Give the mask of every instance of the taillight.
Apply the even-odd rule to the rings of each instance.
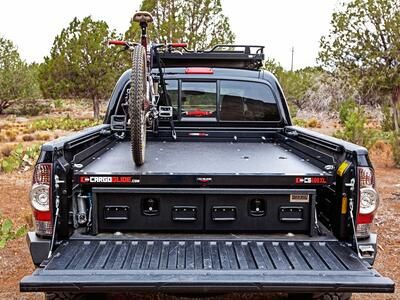
[[[202,67],[190,67],[185,69],[185,74],[214,74],[214,70],[212,68]]]
[[[33,214],[36,233],[41,236],[51,236],[53,227],[51,209],[51,177],[52,165],[47,163],[42,163],[36,165],[33,175],[32,186],[30,193],[30,197],[31,205],[33,210]]]
[[[374,216],[379,204],[379,196],[375,188],[375,182],[374,169],[367,167],[358,167],[359,185],[359,201],[357,217],[357,227],[356,231],[359,238],[365,238],[369,236],[371,227],[374,219]]]

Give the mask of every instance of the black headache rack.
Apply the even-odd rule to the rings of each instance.
[[[211,50],[189,50],[184,48],[182,52],[178,51],[166,51],[160,53],[161,67],[215,67],[238,68],[258,70],[262,67],[264,58],[264,46],[250,45],[221,45],[223,44],[214,46]],[[156,59],[154,58],[153,67],[159,67]]]
[[[52,291],[91,292],[119,292],[117,291],[194,293],[215,292],[309,292],[393,292],[394,284],[390,279],[382,277],[352,251],[349,246],[334,240],[319,241],[251,239],[235,237],[215,238],[166,238],[159,235],[152,238],[112,239],[98,239],[70,240],[61,244],[47,263],[30,275],[21,280],[20,289],[25,292]]]

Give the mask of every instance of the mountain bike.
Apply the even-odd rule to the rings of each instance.
[[[117,40],[108,41],[109,45],[123,46],[125,50],[129,50],[131,54],[132,67],[131,74],[131,82],[128,103],[128,113],[129,117],[132,155],[134,161],[137,166],[141,166],[145,162],[146,137],[147,127],[151,127],[152,131],[157,133],[159,118],[167,119],[170,121],[172,136],[176,140],[176,133],[174,128],[173,113],[173,109],[171,101],[167,94],[159,53],[159,49],[163,49],[170,52],[177,48],[187,48],[187,43],[177,43],[161,44],[153,43],[148,48],[147,27],[153,20],[151,13],[140,11],[134,14],[133,20],[139,23],[141,30],[141,39],[140,43]],[[153,64],[156,60],[158,67],[158,75],[152,74]],[[161,86],[161,94],[158,92]],[[158,105],[162,103],[166,105]]]

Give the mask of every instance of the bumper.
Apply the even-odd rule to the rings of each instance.
[[[37,236],[35,232],[28,232],[26,238],[28,246],[32,259],[33,263],[37,266],[41,264],[43,260],[47,258],[49,252],[50,240],[41,238]]]
[[[377,254],[377,234],[373,233],[371,233],[369,237],[369,238],[361,240],[358,241],[358,244],[361,256],[362,256],[363,260],[367,261],[371,266],[373,265]]]

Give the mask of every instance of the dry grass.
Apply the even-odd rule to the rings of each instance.
[[[14,148],[14,146],[9,144],[6,144],[5,146],[4,144],[0,150],[0,152],[3,157],[7,157],[10,156],[11,153]]]
[[[22,132],[25,134],[31,134],[35,132],[35,130],[30,126],[23,128]]]
[[[321,123],[318,119],[314,118],[312,118],[308,120],[307,123],[307,127],[312,128],[321,128]]]
[[[3,143],[8,141],[7,137],[4,133],[0,133],[0,142]]]
[[[37,140],[44,141],[48,141],[50,138],[51,137],[50,134],[46,133],[39,133],[41,132],[35,134],[35,139]]]
[[[35,137],[32,135],[23,135],[22,138],[22,140],[26,142],[33,141],[35,140]]]
[[[18,131],[14,130],[16,129],[10,129],[12,130],[8,130],[5,132],[8,140],[9,142],[13,142],[16,141],[17,135],[18,135]]]

